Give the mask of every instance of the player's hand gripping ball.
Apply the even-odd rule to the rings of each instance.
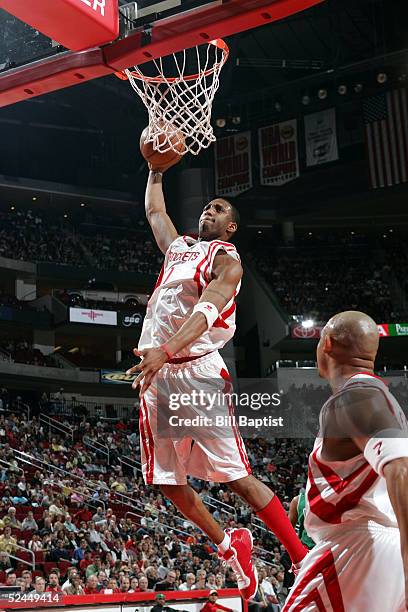
[[[178,152],[171,149],[163,153],[153,148],[153,142],[146,142],[148,131],[148,126],[143,131],[140,138],[140,147],[141,153],[148,163],[151,170],[164,171],[181,161],[183,153],[185,149],[185,140],[183,135],[179,130],[170,137],[170,141]],[[159,145],[164,144],[166,140],[166,136],[162,133],[159,137]]]

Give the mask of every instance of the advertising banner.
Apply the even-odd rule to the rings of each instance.
[[[217,196],[234,197],[252,188],[251,136],[251,132],[249,131],[217,139],[215,146],[215,192]]]
[[[261,185],[274,186],[281,186],[299,177],[298,145],[297,134],[297,120],[291,120],[260,128],[258,133],[260,165],[260,179]]]
[[[120,311],[118,314],[118,326],[128,328],[141,328],[143,321],[143,316],[141,313],[129,311],[130,312],[124,312]]]
[[[291,337],[299,339],[319,339],[324,325],[319,323],[309,327],[305,327],[300,324],[295,324],[291,326]],[[389,337],[393,337],[408,336],[408,323],[383,323],[378,325],[378,330],[380,338]]]
[[[101,383],[110,384],[130,384],[134,381],[137,376],[136,374],[128,376],[125,371],[115,370],[101,370]]]
[[[93,309],[79,308],[75,308],[69,307],[69,322],[93,324],[116,326],[117,324],[117,313],[113,311],[109,311]]]
[[[388,324],[382,324],[378,325],[380,337],[408,336],[408,323],[390,323]]]
[[[306,161],[308,166],[314,166],[338,160],[338,150],[336,124],[336,113],[334,108],[308,115],[304,117],[305,127]]]

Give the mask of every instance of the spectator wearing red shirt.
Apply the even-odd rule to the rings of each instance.
[[[46,589],[46,592],[58,593],[62,593],[62,589],[60,585],[59,584],[59,576],[57,572],[51,571],[48,577],[48,581],[49,583]]]
[[[115,578],[110,578],[106,587],[101,592],[104,594],[109,594],[118,593],[121,591],[118,587],[117,582]]]
[[[74,521],[73,521],[76,525],[79,524],[84,521],[87,522],[91,520],[92,519],[92,515],[91,511],[87,508],[83,506],[74,516]]]
[[[84,592],[87,595],[92,594],[96,594],[99,592],[97,587],[98,583],[98,579],[96,575],[95,574],[88,577]]]
[[[80,565],[79,566],[81,570],[82,571],[86,570],[87,567],[93,563],[92,556],[92,552],[88,550],[86,551],[85,552],[85,558],[80,561]]]
[[[211,590],[207,601],[201,609],[201,612],[217,612],[218,610],[226,612],[234,612],[229,608],[217,603],[218,592],[215,590]]]

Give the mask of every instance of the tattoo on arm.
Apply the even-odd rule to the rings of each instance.
[[[220,292],[216,290],[208,288],[206,289],[206,293],[212,293],[216,294],[224,299],[226,303],[228,303],[230,299],[231,298],[229,298]]]

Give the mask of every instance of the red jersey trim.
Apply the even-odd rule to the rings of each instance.
[[[343,479],[339,475],[334,472],[331,467],[326,464],[321,462],[317,457],[318,450],[322,448],[320,445],[314,452],[312,456],[319,470],[328,483],[336,493],[340,493],[356,478],[367,468],[367,463],[363,463],[359,468]]]
[[[315,578],[321,573],[323,581],[326,588],[332,612],[345,612],[344,604],[335,564],[335,560],[331,550],[327,550],[306,573],[302,579],[292,591],[283,609],[283,612],[299,612],[305,609],[306,606],[314,602],[320,612],[327,612],[322,600],[321,596],[317,588],[313,589],[301,599],[301,601],[294,606],[296,600]]]
[[[310,486],[308,493],[308,498],[310,510],[319,518],[323,521],[330,524],[337,524],[341,523],[342,515],[346,512],[352,509],[358,504],[362,497],[372,486],[379,477],[377,473],[367,464],[364,468],[370,468],[364,480],[355,490],[344,496],[336,503],[328,502],[323,498],[315,481],[310,464],[308,474]],[[343,489],[356,477],[352,474],[343,480],[348,481],[344,484]]]

